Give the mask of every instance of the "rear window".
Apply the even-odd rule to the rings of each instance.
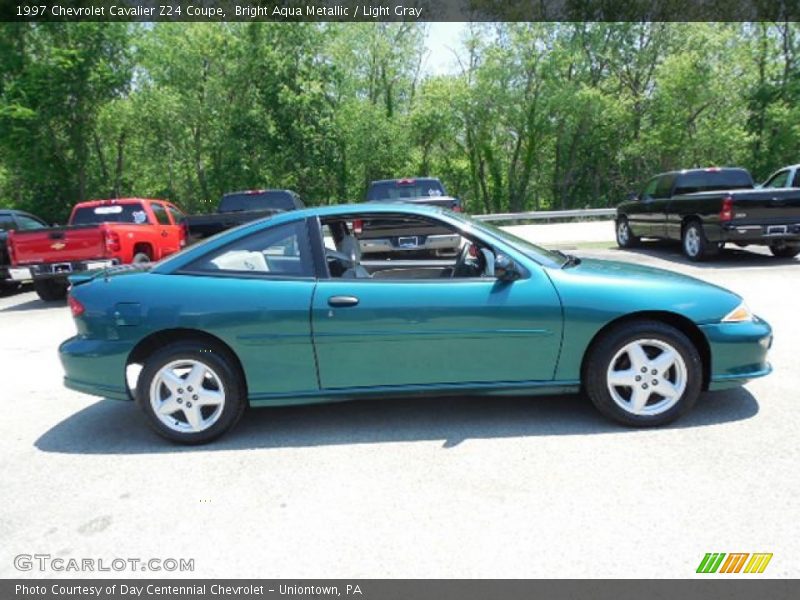
[[[146,211],[141,203],[129,203],[127,204],[118,204],[104,205],[92,207],[82,207],[77,209],[74,214],[71,223],[76,225],[111,222],[118,223],[146,224],[148,220]]]
[[[367,201],[390,201],[414,198],[445,196],[445,191],[440,181],[436,179],[417,179],[413,180],[401,180],[374,182],[370,186],[367,193]]]
[[[237,212],[269,209],[292,210],[295,208],[295,200],[290,192],[277,190],[262,192],[225,194],[220,202],[219,208],[219,212]]]
[[[10,215],[0,215],[0,231],[7,231],[15,229],[15,223],[13,219]]]
[[[750,189],[754,186],[749,172],[742,170],[721,170],[719,171],[695,171],[679,175],[677,184],[674,191],[674,195],[686,194],[709,191],[743,189]]]

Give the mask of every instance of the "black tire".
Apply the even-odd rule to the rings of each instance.
[[[630,248],[638,246],[642,240],[637,236],[635,236],[630,228],[627,218],[621,217],[615,223],[617,245],[621,248]]]
[[[186,340],[169,344],[155,352],[146,359],[138,380],[134,395],[137,403],[144,413],[151,428],[163,437],[174,442],[190,445],[207,443],[221,436],[234,427],[241,417],[247,405],[246,392],[243,376],[234,359],[227,350],[202,340]],[[155,412],[150,400],[150,389],[160,370],[168,364],[182,360],[193,361],[201,363],[220,379],[224,393],[224,402],[219,416],[209,427],[200,431],[177,431],[164,423]],[[174,427],[181,427],[180,420],[189,425],[183,408],[175,412],[172,417],[164,417],[175,422]],[[191,407],[188,388],[182,391],[187,398],[183,405]]]
[[[800,246],[796,246],[785,244],[774,244],[769,246],[771,252],[775,257],[782,258],[786,258],[790,259],[796,257],[800,252]]]
[[[148,254],[143,252],[139,252],[134,255],[132,261],[133,264],[145,264],[151,262],[151,258]]]
[[[682,247],[684,255],[691,261],[698,262],[712,258],[719,254],[720,248],[719,244],[711,242],[707,239],[702,224],[698,221],[694,220],[687,223],[683,229],[681,239]]]
[[[671,422],[688,412],[694,406],[702,389],[703,367],[699,352],[685,334],[673,327],[658,321],[640,320],[621,324],[605,333],[590,348],[584,364],[583,380],[585,391],[597,409],[608,418],[629,426],[643,427],[660,426]],[[638,374],[631,360],[626,366],[625,361],[631,359],[627,353],[618,356],[624,349],[638,340],[646,340],[664,344],[676,351],[682,360],[682,368],[677,362],[665,372],[654,374],[650,371]],[[611,386],[607,380],[612,361],[625,373],[626,369],[644,379],[642,383],[643,394],[648,394],[640,414],[633,411],[633,407],[625,408],[620,404],[633,403],[634,386]],[[685,377],[685,387],[679,397],[671,403],[651,386],[660,376],[669,383],[676,383],[681,376]],[[645,348],[653,352],[652,356],[646,352],[650,360],[658,358],[663,351],[652,345],[642,344]],[[659,402],[663,402],[663,410],[657,413]],[[612,396],[611,387],[615,390],[618,400]],[[629,394],[628,399],[623,396],[627,390]],[[649,409],[653,414],[646,414]]]
[[[44,301],[49,302],[60,301],[65,299],[68,291],[68,281],[61,279],[42,279],[33,281],[34,288],[39,297]]]

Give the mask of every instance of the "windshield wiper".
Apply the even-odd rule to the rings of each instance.
[[[581,259],[574,255],[565,253],[560,250],[555,250],[556,253],[566,260],[561,267],[562,269],[568,267],[579,265],[581,263]]]

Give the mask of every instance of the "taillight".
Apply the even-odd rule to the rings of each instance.
[[[733,220],[733,198],[729,196],[724,198],[722,203],[722,207],[719,214],[719,218],[721,222],[727,222]]]
[[[187,242],[189,238],[189,228],[187,220],[183,219],[180,224],[181,226],[181,232],[179,244],[181,248],[182,247],[186,246]]]
[[[74,318],[80,317],[85,311],[85,306],[78,300],[73,296],[70,293],[67,298],[69,307]]]
[[[460,205],[456,204],[452,206],[452,209],[453,211],[458,213],[462,212],[462,208]]]
[[[116,231],[110,230],[106,230],[105,235],[105,247],[107,253],[118,253],[121,249],[120,236]]]
[[[363,220],[359,219],[357,219],[353,221],[353,230],[355,235],[361,235],[361,234],[363,230]]]

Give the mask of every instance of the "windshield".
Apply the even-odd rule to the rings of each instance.
[[[505,242],[512,246],[529,258],[541,264],[549,264],[555,266],[562,266],[567,262],[564,255],[538,246],[527,240],[505,230],[486,222],[476,220],[462,213],[457,213],[450,211],[445,211],[450,216],[456,219],[469,224],[474,230]]]
[[[374,182],[370,185],[367,195],[367,201],[393,201],[413,198],[434,197],[438,197],[446,195],[443,187],[439,180],[435,179],[417,179],[413,180],[398,180]]]
[[[104,223],[109,222],[120,223],[143,224],[148,223],[148,217],[141,203],[128,203],[126,204],[117,204],[103,205],[91,207],[81,207],[76,209],[71,221],[72,225]]]
[[[289,192],[280,190],[273,191],[251,192],[226,194],[222,199],[219,206],[218,212],[238,212],[271,209],[291,210],[295,208],[294,200],[292,196]]]

